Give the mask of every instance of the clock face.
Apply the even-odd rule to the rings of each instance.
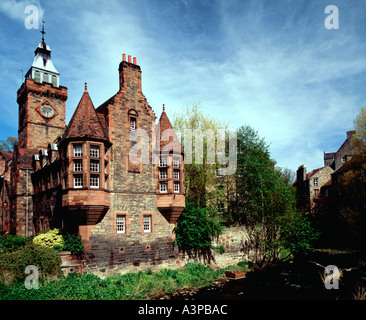
[[[41,110],[42,115],[47,118],[49,118],[53,117],[54,113],[54,111],[52,107],[46,104],[42,106],[40,112]]]

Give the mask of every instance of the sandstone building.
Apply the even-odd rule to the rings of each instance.
[[[324,167],[318,168],[309,173],[306,173],[306,169],[304,165],[301,165],[296,172],[297,178],[293,185],[296,187],[297,203],[298,208],[310,212],[314,212],[318,203],[319,197],[321,194],[323,199],[329,197],[331,187],[335,185],[334,181],[334,177],[337,177],[339,173],[343,172],[347,166],[347,162],[352,158],[351,141],[352,137],[355,133],[355,131],[348,131],[346,139],[341,146],[336,152],[326,153],[324,151]],[[328,208],[329,204],[327,204]]]
[[[173,246],[173,228],[185,205],[184,172],[184,154],[164,108],[158,123],[153,111],[142,92],[141,69],[133,57],[124,55],[119,66],[119,91],[95,109],[86,86],[68,126],[65,121],[68,89],[63,86],[59,74],[52,61],[50,48],[43,39],[36,49],[34,61],[17,93],[17,101],[19,105],[19,119],[18,142],[12,154],[0,153],[2,212],[1,231],[26,236],[30,236],[56,227],[82,235],[86,249],[86,263],[89,268],[109,269],[139,267],[152,267],[166,263],[176,263],[178,249]]]

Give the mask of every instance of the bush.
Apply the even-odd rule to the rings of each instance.
[[[222,228],[217,220],[209,216],[206,208],[198,208],[194,203],[188,203],[181,216],[180,216],[174,229],[176,235],[175,242],[181,251],[187,253],[189,257],[197,260],[202,259],[205,261],[210,262],[213,258],[212,250],[213,248],[211,243],[212,239],[219,236],[222,231]]]
[[[320,234],[317,230],[312,227],[310,222],[304,214],[297,212],[290,212],[283,220],[281,227],[281,238],[282,246],[286,249],[290,251],[292,255],[297,256],[303,256],[313,251],[313,243],[318,239]]]
[[[52,249],[31,242],[15,251],[1,254],[0,257],[0,281],[7,283],[23,281],[26,277],[25,270],[27,266],[34,265],[38,268],[40,279],[46,279],[53,276],[61,276],[61,259],[57,252]]]
[[[0,253],[10,252],[14,251],[23,246],[29,241],[29,239],[22,236],[6,235],[1,235],[0,238]]]
[[[72,254],[81,255],[84,251],[84,247],[82,244],[82,239],[80,235],[76,234],[72,234],[66,233],[63,237],[64,241],[64,245],[62,249],[66,251],[71,251]]]
[[[36,244],[50,248],[54,248],[55,245],[57,249],[58,248],[64,246],[64,242],[62,234],[61,234],[59,229],[54,229],[43,233],[41,233],[34,237],[33,242]]]

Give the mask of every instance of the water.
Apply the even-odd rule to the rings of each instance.
[[[264,300],[268,299],[273,300],[352,300],[356,291],[358,286],[361,284],[366,287],[366,268],[359,265],[359,259],[362,258],[359,253],[330,255],[323,253],[317,253],[309,257],[305,260],[293,262],[289,262],[264,270],[260,270],[247,273],[246,278],[235,280],[228,280],[222,285],[204,288],[195,292],[187,292],[171,298],[173,299],[198,300]],[[328,265],[334,265],[342,270],[342,276],[339,282],[339,289],[327,289],[324,284],[324,267]]]

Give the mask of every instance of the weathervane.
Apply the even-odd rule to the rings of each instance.
[[[45,26],[44,28],[45,22],[46,21],[42,20],[42,31],[40,31],[42,34],[42,42],[44,42],[44,34],[46,34],[46,32],[44,30]]]

